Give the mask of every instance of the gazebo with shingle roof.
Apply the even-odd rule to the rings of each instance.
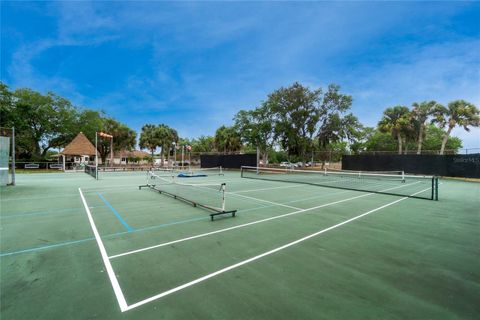
[[[59,153],[63,158],[64,169],[65,166],[66,157],[70,157],[74,162],[79,162],[81,163],[89,160],[91,156],[96,157],[96,151],[94,146],[82,132],[81,132]]]

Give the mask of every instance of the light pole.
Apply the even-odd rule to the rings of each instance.
[[[184,151],[185,147],[186,146],[182,145],[182,171],[184,167]]]
[[[96,180],[98,180],[98,132],[95,132],[95,164]]]
[[[177,163],[176,158],[176,144],[177,143],[173,142],[174,154],[174,160],[173,167],[176,168],[176,161]]]

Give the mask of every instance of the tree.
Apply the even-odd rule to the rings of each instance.
[[[438,127],[433,124],[430,124],[425,127],[424,150],[440,150],[442,143],[444,137],[446,133],[446,131]],[[454,136],[450,136],[444,150],[448,150],[454,153],[458,153],[458,149],[462,148],[462,142],[460,138]]]
[[[218,151],[222,150],[225,153],[230,152],[234,152],[240,150],[242,146],[241,139],[239,134],[234,127],[227,127],[223,125],[216,130],[214,139],[216,147]]]
[[[367,137],[367,139],[364,144],[365,151],[393,151],[398,150],[398,144],[393,136],[389,133],[383,132],[375,128],[374,131],[370,133]]]
[[[340,93],[340,87],[336,85],[329,85],[327,92],[323,94],[321,89],[311,90],[298,83],[294,83],[293,85],[287,88],[281,88],[269,95],[266,102],[272,113],[272,118],[274,122],[274,130],[275,134],[274,139],[279,141],[280,145],[286,150],[289,156],[293,155],[298,156],[305,162],[306,154],[308,150],[313,150],[314,146],[314,135],[325,137],[329,134],[321,131],[331,125],[333,121],[339,120],[350,107],[352,100],[351,96],[345,95]],[[335,119],[330,119],[333,117],[338,117]]]
[[[433,122],[438,124],[439,127],[446,130],[445,134],[444,134],[440,150],[440,154],[444,155],[445,148],[452,130],[457,126],[462,126],[466,131],[470,131],[470,127],[476,127],[480,126],[480,117],[478,108],[473,104],[463,100],[456,100],[449,103],[447,107],[438,105],[433,112],[434,117]]]
[[[321,114],[322,93],[321,89],[311,90],[307,87],[305,87],[298,83],[294,83],[292,86],[278,89],[268,96],[266,103],[275,117],[275,134],[274,138],[279,141],[282,147],[287,151],[288,155],[295,155],[300,156],[304,161],[308,146],[312,146],[312,138],[316,131]]]
[[[67,100],[50,92],[44,95],[29,89],[18,89],[13,92],[13,104],[11,108],[2,108],[2,113],[10,113],[5,117],[11,121],[17,130],[17,143],[23,155],[27,157],[39,159],[45,157],[48,151],[52,148],[57,148],[63,146],[71,137],[71,131],[75,128],[77,112],[76,108]]]
[[[203,135],[199,137],[200,138],[190,140],[190,143],[192,147],[192,152],[211,152],[215,150],[215,138],[211,136],[203,136]]]
[[[14,108],[14,101],[12,92],[9,89],[7,85],[0,81],[0,126],[7,127],[13,127],[15,123],[15,115],[13,110]]]
[[[98,139],[98,150],[102,160],[102,163],[105,163],[107,156],[110,152],[125,150],[130,150],[134,148],[136,143],[136,132],[129,128],[125,125],[119,122],[112,118],[103,118],[101,130],[102,131],[109,134],[113,136],[113,150],[111,150],[110,145],[110,139]]]
[[[408,107],[402,106],[396,106],[391,108],[387,108],[384,112],[382,118],[378,124],[380,131],[384,133],[390,133],[394,139],[397,139],[398,143],[398,154],[402,154],[402,147],[405,142],[406,145],[406,132],[410,131],[411,122],[410,119],[410,111]]]
[[[417,135],[417,154],[421,154],[422,147],[423,141],[425,137],[425,129],[427,121],[432,114],[435,109],[440,106],[437,102],[433,101],[427,101],[420,103],[413,103],[412,118],[413,118],[416,131]]]
[[[236,131],[240,133],[241,138],[245,144],[258,148],[262,156],[264,163],[268,163],[268,159],[269,149],[271,149],[275,141],[274,138],[275,133],[274,128],[274,115],[267,103],[263,103],[260,107],[258,107],[253,110],[242,110],[237,113],[234,118]]]
[[[70,140],[74,138],[79,131],[85,134],[86,137],[93,143],[95,140],[95,133],[102,131],[104,119],[106,118],[106,115],[101,111],[86,109],[80,111],[77,118],[77,124],[75,129],[71,131],[72,136]]]
[[[168,156],[168,151],[172,145],[173,143],[178,141],[178,135],[177,131],[164,124],[161,124],[157,126],[157,132],[159,141],[159,145],[161,148],[161,166],[165,165],[164,164],[164,158],[165,150],[167,150],[167,154]]]
[[[141,129],[141,131],[139,143],[140,148],[144,149],[148,149],[150,151],[152,159],[153,159],[154,153],[156,149],[160,146],[160,140],[158,136],[158,131],[156,126],[152,124],[145,124]]]
[[[363,127],[358,120],[358,118],[351,113],[342,118],[340,114],[336,113],[331,116],[324,122],[320,128],[318,136],[319,143],[321,148],[325,150],[333,143],[338,143],[345,139],[350,140],[348,141],[353,142],[360,138],[360,133]]]

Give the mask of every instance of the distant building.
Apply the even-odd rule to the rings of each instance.
[[[82,132],[81,132],[58,154],[62,157],[63,167],[65,170],[65,162],[76,164],[86,164],[95,161],[96,150],[94,146]]]
[[[129,151],[127,150],[122,150],[124,151],[116,152],[114,155],[113,163],[116,164],[124,165],[129,164],[148,164],[151,156],[150,154],[144,151],[138,150]]]

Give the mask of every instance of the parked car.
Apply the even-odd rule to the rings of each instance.
[[[293,163],[285,161],[280,163],[280,167],[291,168],[297,168],[298,166],[298,164],[297,163]]]

